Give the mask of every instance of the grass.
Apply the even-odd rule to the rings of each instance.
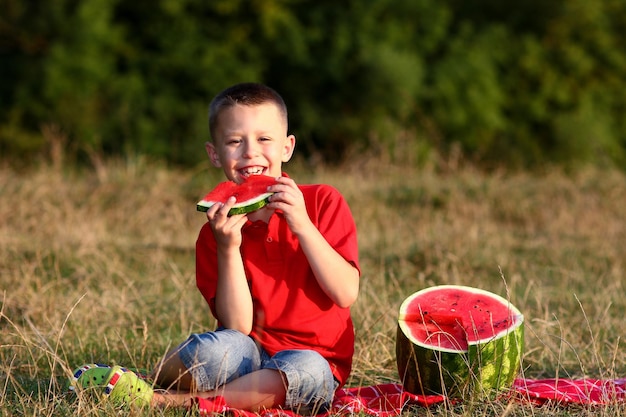
[[[473,285],[508,297],[526,316],[526,346],[522,372],[527,378],[582,377],[616,378],[626,376],[626,350],[622,340],[626,302],[624,283],[626,177],[619,171],[588,169],[566,174],[556,169],[539,174],[497,172],[488,175],[470,167],[449,169],[397,167],[380,160],[364,160],[350,167],[313,169],[300,162],[286,169],[300,183],[323,182],[336,186],[350,202],[359,230],[362,276],[360,297],[353,309],[357,340],[350,386],[396,382],[395,343],[397,308],[408,295],[425,287],[440,284]],[[118,415],[118,411],[83,399],[68,399],[63,387],[74,366],[91,362],[117,363],[142,369],[149,368],[172,346],[183,340],[190,332],[211,329],[215,324],[194,283],[194,242],[205,215],[195,212],[195,201],[222,177],[219,172],[202,167],[181,171],[141,159],[100,161],[94,170],[63,168],[58,164],[46,164],[22,172],[0,167],[0,416],[13,415]],[[462,403],[410,409],[404,414],[426,416],[557,416],[626,415],[625,405],[594,407],[549,405],[542,407],[500,400],[481,402],[470,399]],[[145,415],[188,415],[184,410],[148,410]]]

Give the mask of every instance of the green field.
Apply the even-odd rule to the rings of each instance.
[[[358,337],[350,386],[396,382],[395,341],[397,310],[404,298],[421,288],[439,284],[462,284],[481,288],[510,298],[526,317],[526,347],[522,371],[527,378],[626,377],[625,320],[626,178],[622,172],[591,169],[566,174],[555,168],[539,174],[498,172],[486,174],[472,168],[443,165],[441,169],[394,166],[382,160],[360,160],[349,167],[309,169],[299,162],[285,169],[299,183],[326,182],[338,188],[350,203],[359,229],[362,275],[360,296],[352,311]],[[119,415],[109,405],[67,398],[62,385],[75,366],[91,362],[115,363],[138,368],[149,368],[172,346],[183,340],[189,332],[210,329],[215,323],[194,284],[194,243],[205,216],[195,211],[195,202],[221,178],[219,171],[199,167],[181,172],[140,158],[132,161],[100,161],[93,170],[66,169],[50,164],[22,172],[0,167],[0,412],[2,416]],[[469,400],[462,403],[407,410],[407,415],[440,416],[626,416],[626,406],[588,407],[533,406],[517,402]],[[187,415],[181,410],[149,410],[144,415]]]

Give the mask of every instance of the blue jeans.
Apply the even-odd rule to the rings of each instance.
[[[319,353],[312,350],[285,350],[271,356],[250,337],[236,330],[220,329],[215,331],[199,334],[192,334],[179,348],[179,357],[192,375],[199,391],[210,391],[246,374],[262,369],[274,369],[282,372],[287,381],[287,387],[285,407],[292,410],[321,412],[329,409],[338,384],[332,374],[329,364]]]

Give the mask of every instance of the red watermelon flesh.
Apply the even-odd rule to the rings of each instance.
[[[445,291],[440,286],[439,291],[424,292],[411,303],[407,303],[406,308],[399,319],[411,323],[411,333],[417,339],[428,345],[432,345],[441,349],[460,350],[467,350],[468,345],[479,341],[496,337],[502,332],[507,332],[515,318],[509,307],[500,300],[491,296],[487,297],[477,294],[474,288],[471,293],[462,293],[458,291]]]
[[[243,183],[239,184],[232,181],[221,182],[200,201],[197,204],[197,211],[206,212],[212,206],[217,203],[224,203],[232,196],[236,197],[236,202],[227,215],[250,213],[268,204],[268,198],[273,194],[267,191],[268,186],[276,184],[276,178],[262,175],[255,175],[247,178]]]

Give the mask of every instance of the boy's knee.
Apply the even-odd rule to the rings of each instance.
[[[291,409],[320,412],[330,405],[337,386],[327,361],[318,352],[306,350],[300,351],[296,350],[279,352],[272,358],[270,368],[278,369],[285,377],[287,381],[287,391],[286,406]]]
[[[260,368],[260,356],[259,349],[251,338],[238,331],[227,329],[221,329],[216,331],[199,334],[192,334],[186,342],[181,345],[179,359],[189,372],[189,378],[197,391],[210,391],[238,377]]]

